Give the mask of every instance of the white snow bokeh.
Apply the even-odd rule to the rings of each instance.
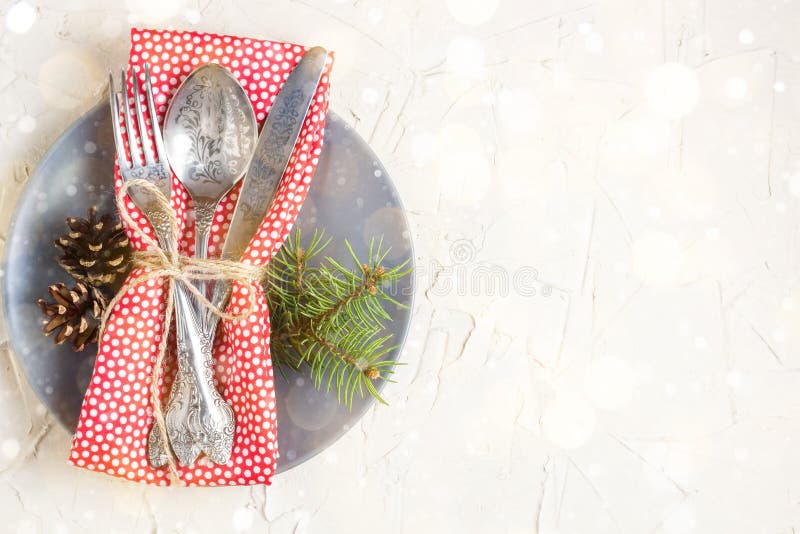
[[[5,27],[10,31],[17,34],[23,34],[29,31],[37,20],[37,13],[35,8],[25,0],[21,0],[12,3],[7,9],[5,17]]]

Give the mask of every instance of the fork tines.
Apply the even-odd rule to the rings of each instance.
[[[161,132],[158,124],[153,95],[149,64],[145,64],[144,68],[145,82],[145,98],[147,102],[147,113],[150,119],[150,126],[148,130],[140,101],[139,73],[136,67],[132,67],[133,105],[126,84],[126,71],[122,68],[119,92],[116,90],[112,73],[109,71],[109,97],[113,118],[112,122],[119,165],[123,169],[140,168],[144,165],[150,165],[167,162]],[[120,110],[119,99],[123,100],[123,114],[124,128],[127,135],[127,144],[122,135],[120,120]],[[138,130],[137,135],[130,107],[134,108]],[[154,154],[149,141],[151,137],[155,150]]]

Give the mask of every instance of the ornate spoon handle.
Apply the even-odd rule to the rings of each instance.
[[[185,322],[185,331],[196,335],[178,337],[179,360],[182,356],[190,360],[184,364],[191,370],[188,380],[191,404],[186,410],[179,406],[177,416],[182,417],[192,442],[186,446],[183,460],[176,449],[176,456],[186,465],[191,465],[197,457],[198,451],[204,452],[213,463],[224,464],[229,460],[232,451],[235,422],[233,410],[218,392],[214,383],[213,354],[212,355],[214,331],[205,328],[201,320],[202,312],[198,311],[191,296],[181,287],[177,286],[177,307],[182,309]],[[169,408],[166,416],[169,418]]]

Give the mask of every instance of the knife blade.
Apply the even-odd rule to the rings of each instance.
[[[324,68],[327,56],[326,50],[315,46],[308,51],[294,69],[277,95],[263,127],[241,189],[228,234],[223,247],[222,258],[235,261],[240,259],[251,239],[261,224],[270,206],[289,161]]]
[[[248,244],[259,228],[271,205],[292,154],[307,113],[311,105],[327,59],[327,51],[319,46],[309,49],[294,69],[275,98],[258,139],[256,147],[240,191],[232,220],[221,253],[222,259],[236,261],[241,258]],[[220,280],[215,283],[212,302],[217,308],[222,309],[226,303],[230,293],[230,281]],[[208,326],[216,326],[216,315],[208,313]]]

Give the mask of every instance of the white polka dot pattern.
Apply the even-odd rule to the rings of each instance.
[[[153,279],[131,288],[113,311],[100,344],[93,374],[84,401],[69,460],[72,465],[140,482],[163,485],[170,483],[167,470],[151,468],[146,458],[147,437],[153,418],[149,383],[163,329],[164,283]],[[238,315],[246,310],[251,291],[255,291],[256,312],[240,322],[225,321],[217,336],[215,352],[218,387],[235,412],[237,425],[232,456],[227,465],[216,465],[203,458],[193,467],[179,466],[179,475],[184,484],[204,486],[270,484],[277,456],[276,406],[269,343],[269,315],[263,291],[235,283],[228,311]],[[150,64],[154,85],[153,89],[160,122],[166,110],[166,104],[182,80],[198,65],[214,61],[228,68],[247,91],[259,122],[263,122],[278,91],[306,49],[298,45],[204,33],[132,29],[130,63],[141,71],[145,62]],[[329,75],[333,59],[331,54],[275,201],[242,258],[249,264],[265,264],[284,242],[304,200],[321,153],[324,123],[328,105]],[[173,177],[171,201],[181,223],[181,250],[190,255],[193,251],[193,221],[187,208],[191,201],[178,180]],[[212,228],[209,251],[211,256],[218,254],[235,206],[239,186],[218,207]],[[163,374],[162,403],[174,376],[174,358],[168,355]],[[152,230],[134,204],[128,200],[128,209],[152,237]],[[139,237],[130,234],[132,245],[139,250],[146,246]],[[115,178],[117,188],[121,184],[118,169]]]

